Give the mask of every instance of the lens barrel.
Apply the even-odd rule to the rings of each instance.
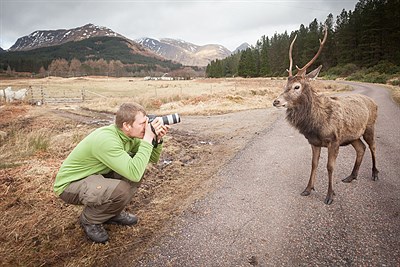
[[[174,124],[181,122],[181,121],[180,117],[178,113],[173,113],[175,114],[166,115],[161,117],[162,119],[163,124],[167,125]]]
[[[160,117],[155,116],[157,115],[148,115],[149,121],[150,122],[152,122],[154,119],[159,118],[162,124],[165,125],[175,124],[181,122],[181,119],[178,113],[174,113],[174,114],[167,115]]]

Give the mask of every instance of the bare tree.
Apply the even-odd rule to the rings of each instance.
[[[73,58],[70,63],[69,68],[69,73],[72,74],[73,77],[78,76],[76,75],[80,74],[80,69],[82,64],[81,64],[80,60],[79,60],[75,58]]]
[[[68,72],[69,68],[69,65],[67,60],[65,59],[56,59],[52,61],[48,68],[50,74],[57,76],[66,76]]]

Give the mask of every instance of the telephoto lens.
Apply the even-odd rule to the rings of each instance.
[[[175,124],[181,122],[181,121],[180,117],[178,113],[173,113],[175,114],[166,115],[161,117],[162,119],[163,124],[169,125],[171,124]]]
[[[165,115],[165,116],[158,117],[155,115],[148,115],[149,121],[150,122],[152,122],[154,119],[159,118],[162,124],[165,125],[175,124],[181,122],[181,119],[178,113],[174,113],[174,114]]]

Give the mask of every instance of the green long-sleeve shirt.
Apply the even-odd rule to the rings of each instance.
[[[61,166],[55,180],[54,187],[54,192],[59,196],[70,183],[94,174],[104,174],[108,173],[112,170],[126,178],[135,182],[140,182],[149,161],[154,163],[158,162],[161,153],[162,145],[158,145],[156,149],[150,144],[137,138],[131,138],[127,136],[115,125],[109,125],[97,129],[84,138],[72,151]],[[132,158],[128,152],[134,153]]]

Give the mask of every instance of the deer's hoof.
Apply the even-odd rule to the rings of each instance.
[[[349,175],[351,176],[346,177],[348,178],[342,179],[342,182],[347,183],[349,183],[356,179],[356,177]]]
[[[333,202],[333,198],[328,196],[327,196],[325,200],[324,201],[325,204],[329,205]]]
[[[375,181],[379,180],[378,179],[378,171],[374,172],[373,172],[372,176],[372,180]]]
[[[311,192],[308,190],[304,190],[301,194],[301,196],[306,196],[310,195]]]

